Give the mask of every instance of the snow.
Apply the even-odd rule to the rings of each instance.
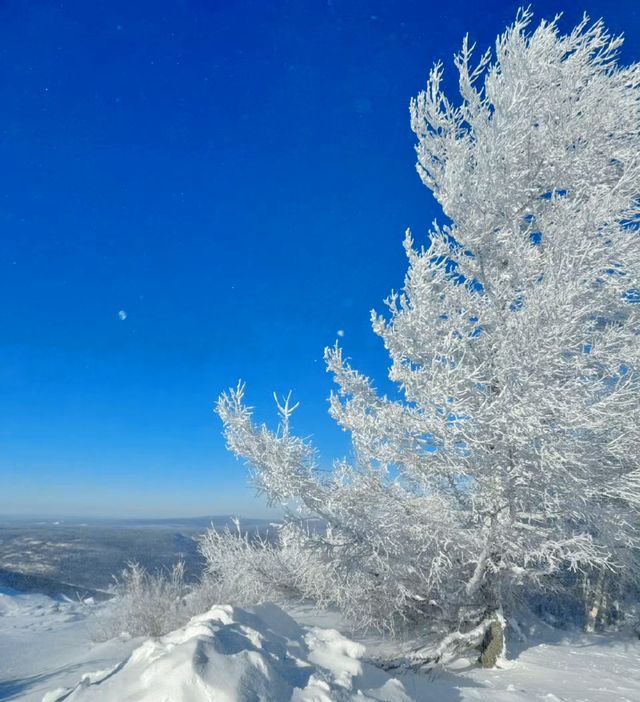
[[[100,644],[91,643],[91,635],[96,623],[89,613],[100,609],[91,605],[34,593],[23,594],[8,588],[0,588],[0,700],[19,700],[23,702],[41,702],[45,694],[53,688],[67,686],[76,683],[80,673],[89,672],[113,666],[127,655],[137,642],[117,639]]]
[[[95,619],[108,604],[86,605],[40,595],[0,590],[0,699],[28,702],[211,702],[344,702],[348,700],[387,702],[634,702],[640,701],[640,641],[631,637],[563,632],[545,627],[534,632],[527,644],[511,645],[508,664],[501,670],[483,670],[462,659],[448,670],[430,674],[410,672],[392,675],[373,664],[371,660],[390,650],[391,643],[372,638],[356,642],[338,631],[340,619],[326,611],[316,616],[302,608],[290,611],[296,619],[274,605],[264,605],[248,610],[222,605],[192,619],[187,625],[163,637],[132,640],[117,639],[101,644],[91,644],[90,635]]]
[[[329,702],[333,700],[351,700],[356,693],[362,701],[382,698],[365,694],[354,685],[354,679],[363,673],[364,646],[347,639],[337,631],[300,626],[283,611],[272,605],[263,605],[252,612],[229,606],[217,606],[191,620],[188,625],[163,637],[145,640],[122,664],[92,676],[84,675],[73,688],[60,690],[48,697],[46,702],[107,702],[115,700],[122,702],[209,702],[213,699],[222,702],[253,702],[259,700],[283,700],[299,702]]]

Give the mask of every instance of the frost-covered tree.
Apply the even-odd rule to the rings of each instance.
[[[290,534],[298,518],[313,515],[327,525],[326,532],[299,528],[297,537],[318,563],[317,574],[330,598],[360,623],[392,627],[399,619],[428,622],[447,634],[435,656],[485,640],[488,665],[502,652],[502,610],[512,611],[519,591],[540,587],[554,574],[573,570],[592,574],[624,568],[638,542],[640,414],[640,254],[638,226],[640,207],[640,65],[620,66],[616,58],[623,39],[610,35],[600,21],[590,26],[586,17],[569,35],[560,33],[557,19],[529,31],[531,13],[521,10],[515,22],[475,64],[467,38],[455,59],[461,99],[454,103],[443,93],[441,64],[432,68],[426,90],[411,102],[411,126],[417,137],[417,171],[443,210],[443,224],[434,224],[423,247],[417,249],[409,231],[405,240],[409,266],[402,292],[390,294],[387,316],[372,313],[373,329],[383,340],[391,359],[389,377],[399,388],[398,397],[380,396],[370,380],[352,367],[338,346],[326,350],[326,360],[339,388],[330,401],[330,414],[353,438],[353,459],[338,461],[331,472],[319,470],[313,446],[290,432],[291,407],[280,404],[281,423],[276,433],[254,423],[242,387],[221,396],[218,407],[230,449],[249,462],[257,485],[272,501],[289,505]]]

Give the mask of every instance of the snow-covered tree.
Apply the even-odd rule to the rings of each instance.
[[[254,423],[241,386],[220,397],[218,407],[230,449],[250,464],[256,484],[272,501],[288,505],[289,539],[297,519],[313,515],[327,525],[326,530],[297,529],[299,541],[324,567],[316,568],[334,602],[361,624],[392,627],[400,620],[425,621],[448,634],[435,656],[486,640],[490,665],[502,651],[502,610],[511,610],[522,588],[543,587],[550,576],[568,570],[596,573],[624,568],[637,544],[640,503],[640,254],[638,225],[640,210],[640,65],[620,66],[616,55],[623,39],[610,35],[601,22],[590,25],[586,18],[567,35],[560,33],[557,18],[530,31],[531,13],[521,10],[514,23],[474,65],[468,39],[455,59],[461,99],[454,103],[443,93],[441,64],[432,68],[426,90],[411,102],[411,126],[417,137],[417,171],[442,208],[443,224],[436,223],[419,249],[408,231],[405,240],[409,266],[402,292],[390,294],[387,316],[372,313],[373,329],[383,340],[391,359],[389,378],[399,386],[398,397],[380,396],[371,380],[352,368],[338,345],[326,350],[326,360],[339,388],[330,401],[330,414],[353,438],[353,459],[337,461],[332,472],[320,471],[312,444],[290,433],[291,407],[280,403],[281,423],[276,433]]]

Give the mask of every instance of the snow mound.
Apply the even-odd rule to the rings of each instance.
[[[186,626],[160,638],[146,640],[124,661],[111,669],[84,675],[74,688],[56,689],[45,695],[46,702],[195,702],[339,702],[355,699],[359,701],[389,699],[389,689],[360,691],[355,679],[363,673],[364,646],[347,639],[335,630],[301,626],[275,605],[262,605],[251,612],[230,606],[215,606],[205,614],[194,617]],[[392,699],[403,699],[402,690],[395,690]]]

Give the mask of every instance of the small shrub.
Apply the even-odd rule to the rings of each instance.
[[[193,612],[186,602],[189,589],[185,582],[185,567],[183,562],[179,562],[170,570],[150,572],[136,562],[130,562],[115,580],[115,597],[105,618],[99,638],[109,638],[124,633],[134,636],[160,636],[186,623]]]

